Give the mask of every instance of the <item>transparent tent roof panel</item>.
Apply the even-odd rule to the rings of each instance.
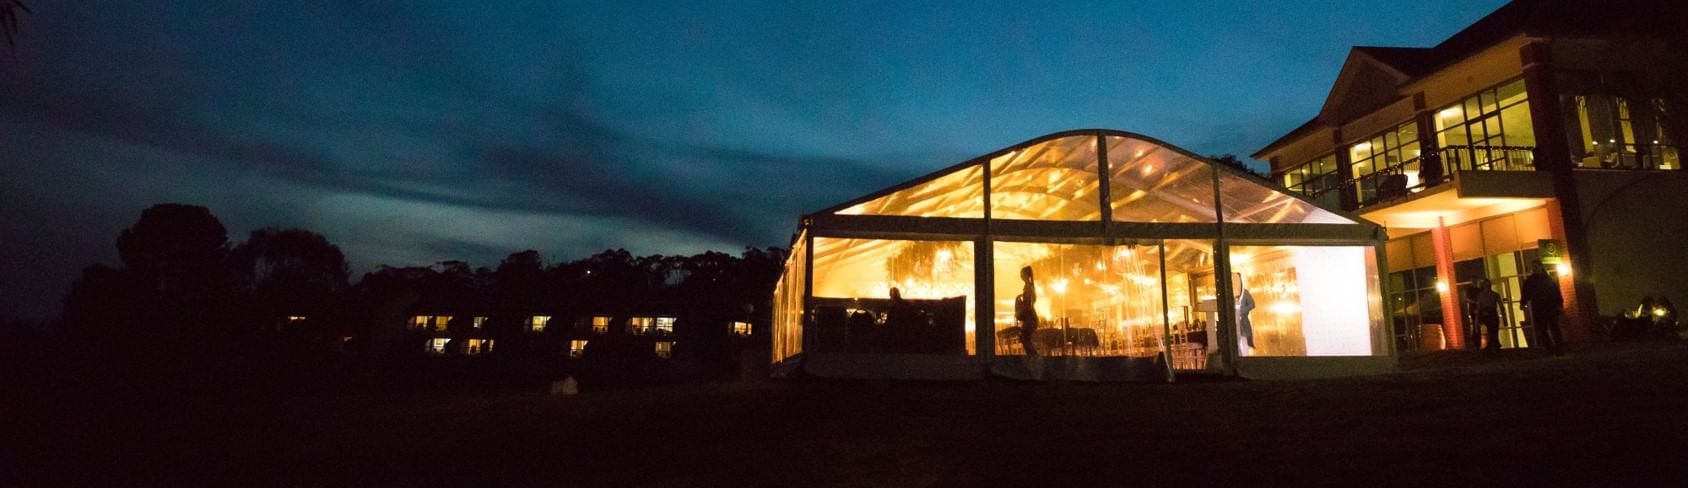
[[[1100,181],[1098,177],[1097,137],[1091,133],[1049,140],[1011,151],[992,159],[990,163],[991,177],[990,199],[993,218],[1009,219],[1081,221],[1100,219]]]
[[[1008,151],[982,164],[971,164],[836,212],[847,215],[881,215],[927,217],[984,218],[986,163],[990,172],[989,204],[993,218],[1056,221],[1085,221],[1101,219],[1101,178],[1096,134],[1079,134],[1046,140]],[[1154,142],[1121,135],[1108,135],[1101,139],[1106,146],[1110,208],[1113,221],[1151,223],[1217,222],[1215,207],[1222,207],[1227,222],[1354,224],[1351,220],[1296,198],[1261,181],[1211,167],[1211,163]],[[1220,205],[1215,205],[1214,172],[1218,177]]]
[[[848,215],[882,215],[928,217],[984,218],[983,196],[984,192],[983,170],[980,165],[974,164],[868,201],[847,208],[836,213]]]

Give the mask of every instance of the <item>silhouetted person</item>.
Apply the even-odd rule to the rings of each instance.
[[[1557,280],[1548,274],[1540,261],[1534,261],[1532,265],[1532,272],[1525,280],[1522,285],[1523,302],[1530,312],[1532,320],[1536,327],[1538,342],[1553,354],[1558,354],[1563,341],[1558,322],[1563,310],[1563,298],[1558,287]]]
[[[1481,332],[1484,339],[1483,349],[1487,351],[1495,351],[1499,349],[1498,332],[1500,321],[1498,304],[1501,298],[1499,294],[1492,290],[1492,282],[1487,279],[1479,279],[1465,296],[1467,306],[1470,311],[1472,320],[1472,337],[1475,338]]]
[[[1444,168],[1439,154],[1432,153],[1421,159],[1419,177],[1420,186],[1425,187],[1435,186],[1444,177]]]
[[[1020,275],[1023,282],[1023,291],[1015,300],[1015,317],[1020,323],[1020,340],[1025,354],[1029,356],[1037,354],[1034,342],[1034,337],[1038,324],[1038,317],[1035,309],[1036,299],[1036,293],[1032,268],[1028,266],[1022,268]]]
[[[1237,313],[1239,354],[1244,356],[1252,355],[1255,345],[1251,314],[1256,307],[1256,303],[1251,293],[1243,284],[1240,274],[1236,274],[1236,288],[1238,292],[1235,305]]]
[[[885,326],[880,336],[887,345],[894,351],[907,352],[909,348],[913,346],[911,343],[917,335],[915,330],[917,310],[901,296],[899,289],[892,287],[889,292],[890,302],[886,315]]]
[[[906,325],[914,311],[910,304],[902,297],[898,288],[892,287],[889,291],[889,296],[890,302],[887,313],[886,324],[893,326]]]

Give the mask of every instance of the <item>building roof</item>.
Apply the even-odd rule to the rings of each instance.
[[[1351,49],[1355,52],[1362,53],[1398,72],[1412,78],[1417,78],[1431,73],[1438,64],[1432,48],[1396,47],[1364,46],[1356,46]]]

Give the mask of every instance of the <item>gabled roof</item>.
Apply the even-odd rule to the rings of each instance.
[[[1352,49],[1317,116],[1252,154],[1255,159],[1262,159],[1264,154],[1298,140],[1315,131],[1332,126],[1324,120],[1340,120],[1346,112],[1371,110],[1399,99],[1393,89],[1405,83],[1434,71],[1435,59],[1432,48],[1357,46]],[[1370,96],[1357,98],[1356,91]],[[1360,106],[1344,106],[1357,102]]]
[[[1436,65],[1436,60],[1433,49],[1428,48],[1368,46],[1355,46],[1352,51],[1363,55],[1409,78],[1416,78],[1432,73]]]

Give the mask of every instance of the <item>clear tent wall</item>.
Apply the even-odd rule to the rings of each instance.
[[[1268,181],[1146,137],[1118,131],[1083,129],[1040,137],[804,217],[775,297],[774,362],[820,376],[957,379],[993,374],[1021,378],[1067,377],[1084,380],[1170,379],[1179,372],[1212,372],[1260,376],[1351,374],[1389,368],[1394,362],[1378,276],[1384,234],[1377,226],[1296,197]]]

